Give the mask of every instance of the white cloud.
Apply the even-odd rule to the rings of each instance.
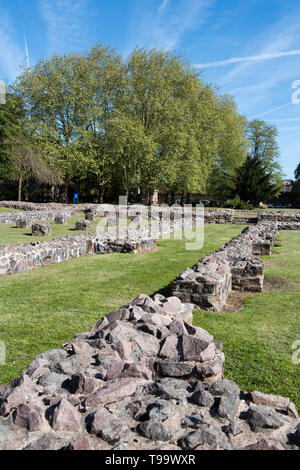
[[[19,45],[18,45],[16,36],[17,34],[10,19],[3,9],[1,12],[0,25],[0,79],[3,80],[13,81],[17,75],[21,73],[21,66],[24,65],[25,57],[25,53]]]
[[[162,14],[162,13],[168,4],[169,2],[169,0],[162,0],[162,3],[160,5],[158,9],[158,13],[159,15]]]
[[[292,51],[263,53],[256,55],[245,57],[234,57],[229,59],[223,60],[208,63],[198,64],[194,64],[200,68],[205,68],[225,66],[230,64],[234,64],[242,62],[254,62],[273,59],[290,56],[296,55],[300,55],[300,50],[290,50]]]
[[[39,0],[40,8],[42,16],[46,24],[48,44],[48,53],[51,54],[55,52],[63,52],[73,50],[89,45],[89,35],[91,27],[91,23],[94,13],[91,9],[89,0]]]
[[[168,0],[163,0],[157,9],[153,11],[153,5],[145,0],[141,6],[142,10],[139,16],[136,12],[134,33],[131,38],[131,43],[150,48],[155,47],[173,50],[183,39],[184,34],[197,28],[205,22],[210,13],[215,0],[180,0],[176,1]]]
[[[296,121],[300,121],[300,116],[299,118],[295,118],[291,117],[292,118],[275,118],[269,119],[270,121],[283,122]]]

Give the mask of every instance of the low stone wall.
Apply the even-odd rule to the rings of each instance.
[[[232,209],[205,209],[204,215],[204,219],[205,223],[230,224],[233,223],[234,210]]]
[[[14,213],[4,213],[0,214],[0,223],[13,223],[19,218],[24,218],[28,220],[54,220],[55,216],[64,214],[68,217],[81,214],[85,214],[89,217],[111,217],[119,214],[119,206],[110,204],[79,204],[77,205],[57,203],[45,203],[39,204],[35,203],[11,201],[0,201],[1,207],[13,208],[24,212]],[[178,220],[185,216],[195,217],[195,209],[183,213],[182,207],[178,206],[154,206],[148,207],[137,204],[122,207],[120,211],[123,211],[124,217],[132,218],[140,215],[141,218],[159,220]],[[219,223],[224,224],[229,223],[233,223],[233,216],[235,211],[232,209],[205,209],[204,214],[204,223]]]
[[[293,223],[300,223],[300,212],[288,211],[259,211],[258,214],[258,221],[274,221],[281,222],[286,224]]]
[[[223,378],[224,356],[221,343],[206,331],[190,324],[193,306],[181,303],[178,298],[157,295],[152,298],[142,294],[132,302],[102,318],[90,331],[76,335],[72,341],[63,345],[62,349],[46,351],[35,358],[18,379],[0,387],[0,450],[31,450],[210,450],[297,450],[300,445],[300,421],[295,406],[288,398],[264,394],[256,391],[244,392],[233,382]]]
[[[233,219],[232,223],[238,225],[244,225],[253,224],[257,224],[258,220],[258,217],[255,215],[241,215],[239,216],[234,216]]]
[[[177,277],[171,284],[172,295],[184,302],[190,302],[201,307],[203,310],[220,311],[224,305],[231,290],[232,282],[232,276],[229,263],[223,255],[212,254],[204,257],[195,265],[191,268],[189,268]]]
[[[236,290],[245,291],[261,292],[263,290],[264,270],[262,260],[254,255],[266,255],[271,253],[271,248],[274,242],[277,231],[277,223],[262,223],[255,226],[244,229],[240,235],[229,242],[215,252],[202,258],[198,263],[181,274],[171,283],[171,287],[172,295],[177,297],[184,302],[191,302],[205,310],[214,311],[218,312],[222,310],[232,289]]]
[[[92,254],[103,254],[112,252],[133,253],[143,252],[151,250],[156,246],[156,240],[152,239],[144,239],[142,234],[136,233],[136,236],[132,238],[127,238],[125,233],[123,239],[121,233],[117,240],[116,237],[107,231],[100,238],[95,233],[91,233],[61,237],[54,239],[41,242],[35,242],[12,246],[7,245],[0,248],[0,275],[11,274],[22,272],[35,268],[65,261],[72,258],[86,256]]]
[[[72,211],[68,210],[58,211],[57,210],[53,211],[37,211],[15,212],[8,212],[0,213],[0,224],[4,224],[4,223],[8,224],[16,223],[20,219],[30,222],[40,221],[53,220],[57,217],[62,217],[68,219],[73,215]]]

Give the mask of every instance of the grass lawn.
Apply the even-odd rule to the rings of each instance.
[[[86,232],[83,231],[75,230],[75,221],[79,219],[84,219],[84,216],[76,216],[69,219],[67,224],[64,225],[56,224],[52,221],[47,221],[52,227],[52,232],[50,236],[40,237],[32,237],[30,228],[24,229],[16,227],[15,223],[9,224],[0,224],[0,246],[8,243],[12,245],[23,243],[27,243],[39,241],[43,241],[61,236],[78,234]],[[96,230],[96,226],[101,218],[95,218],[95,220],[91,222],[91,229],[88,231],[95,232]]]
[[[16,209],[3,207],[2,207],[0,205],[0,212],[21,212]]]
[[[241,232],[243,225],[205,225],[205,244],[201,252],[185,251],[185,241],[161,241],[159,250],[143,254],[113,254],[74,259],[63,263],[12,276],[0,278],[0,340],[5,341],[7,350],[7,364],[0,367],[0,383],[5,383],[20,374],[36,354],[51,348],[58,348],[76,333],[89,330],[100,317],[126,303],[142,292],[151,295],[159,291],[166,294],[169,283],[178,273],[191,266],[205,253],[212,251]],[[265,392],[289,396],[300,407],[299,387],[300,383],[300,365],[293,365],[291,359],[293,341],[300,339],[300,232],[281,232],[273,255],[265,259],[266,277],[281,276],[289,283],[285,289],[248,296],[244,308],[234,313],[219,314],[196,310],[194,317],[194,323],[203,327],[223,341],[226,356],[225,377],[235,380],[243,390],[258,389]]]
[[[70,235],[74,235],[87,232],[81,230],[74,230],[75,222],[79,219],[84,219],[83,215],[78,215],[69,219],[67,224],[56,224],[51,220],[45,222],[48,223],[52,226],[52,231],[51,235],[47,236],[40,237],[32,236],[31,228],[23,229],[18,227],[14,224],[0,224],[0,246],[8,243],[12,245],[23,243],[27,243],[39,241],[43,241],[56,238],[62,236]],[[96,232],[96,227],[99,221],[105,218],[97,217],[91,223],[91,227],[88,232]],[[127,225],[127,219],[120,219],[120,227]],[[132,221],[130,224],[131,227],[135,225]],[[103,230],[108,230],[107,225]]]

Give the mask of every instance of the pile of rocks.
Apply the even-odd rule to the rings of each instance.
[[[16,226],[19,228],[25,229],[26,228],[30,228],[32,227],[32,223],[31,221],[24,218],[20,218],[16,220]]]
[[[60,225],[64,225],[68,223],[68,217],[64,216],[66,215],[59,214],[57,215],[56,215],[54,219],[54,223]]]
[[[148,450],[152,449],[175,450],[246,449],[300,449],[300,421],[294,405],[286,398],[254,392],[250,393],[241,392],[237,384],[223,378],[224,355],[222,351],[222,344],[202,328],[191,325],[192,306],[181,302],[176,298],[156,295],[153,299],[142,294],[132,302],[102,318],[91,331],[76,335],[72,341],[63,345],[62,349],[47,351],[37,356],[18,379],[0,387],[0,449],[53,450],[61,449],[110,450]]]
[[[215,252],[202,258],[197,264],[180,274],[171,284],[172,295],[176,296],[181,300],[185,302],[191,302],[205,310],[214,311],[218,312],[222,310],[232,289],[243,291],[250,291],[259,292],[263,291],[264,271],[262,259],[254,255],[261,254],[267,255],[271,253],[271,248],[274,243],[277,231],[277,223],[268,222],[270,223],[261,223],[255,226],[244,229],[241,234],[233,239]]]
[[[50,236],[52,231],[52,228],[50,224],[46,223],[36,223],[32,225],[32,236]]]
[[[90,220],[80,219],[78,219],[75,223],[75,230],[81,230],[86,231],[91,228],[91,224]]]

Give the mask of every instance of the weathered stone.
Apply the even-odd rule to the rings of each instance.
[[[79,230],[86,231],[91,228],[91,222],[88,220],[82,219],[80,219],[75,222],[75,230]]]
[[[214,360],[202,363],[196,363],[194,373],[196,377],[202,380],[212,383],[222,378],[223,370],[223,365],[224,359],[223,357],[219,357],[215,359]]]
[[[271,394],[265,394],[261,392],[257,391],[253,391],[248,394],[248,398],[255,404],[268,406],[284,410],[293,417],[298,418],[298,414],[294,404],[290,402],[289,398],[284,397]]]
[[[179,351],[178,347],[179,341],[177,336],[169,336],[160,344],[162,344],[161,348],[159,352],[159,356],[163,358],[170,358],[179,359],[180,357]]]
[[[194,368],[194,363],[190,362],[175,362],[169,361],[163,360],[165,361],[157,361],[155,365],[158,373],[159,374],[163,376],[170,377],[182,377],[187,376],[191,374]]]
[[[171,333],[176,335],[179,336],[183,335],[187,335],[188,333],[183,323],[179,321],[175,320],[173,320],[169,325],[169,329]]]
[[[32,225],[32,236],[47,236],[51,235],[52,229],[51,225],[46,223],[36,223]]]
[[[179,443],[184,450],[194,450],[197,446],[207,444],[216,450],[216,448],[229,449],[230,447],[229,442],[225,434],[221,430],[220,428],[215,425],[208,423],[203,423],[199,429],[190,433],[179,441]]]
[[[19,228],[31,228],[32,224],[32,222],[30,220],[22,218],[16,220],[16,226]]]
[[[91,377],[90,377],[83,371],[79,371],[71,377],[70,381],[67,387],[70,392],[70,393],[77,394],[84,394],[86,395],[94,392],[98,388],[102,385],[102,381],[98,379]]]
[[[158,355],[159,349],[159,344],[158,340],[151,335],[141,334],[140,335],[135,337],[134,339],[135,343],[137,343],[141,350],[143,354],[144,354],[149,357],[155,357]]]
[[[154,420],[151,420],[140,423],[137,427],[138,432],[143,436],[151,440],[156,441],[167,441],[171,439],[172,437],[170,433],[161,422],[158,422]]]
[[[126,360],[130,357],[132,350],[132,344],[131,342],[120,340],[122,341],[118,341],[115,346],[116,350],[121,358],[121,359]]]
[[[70,438],[63,434],[52,432],[46,432],[41,436],[37,439],[27,444],[24,448],[24,450],[59,450],[68,444]]]
[[[275,440],[269,440],[263,439],[254,444],[249,445],[243,448],[242,450],[247,450],[251,451],[256,450],[262,451],[273,450],[277,451],[280,450],[285,450],[284,446],[279,442]]]
[[[290,433],[288,436],[289,441],[293,444],[298,445],[296,446],[300,447],[300,424],[299,422],[294,431],[295,432]]]
[[[248,410],[245,415],[246,421],[251,426],[252,431],[256,432],[263,428],[277,429],[281,427],[283,423],[279,418],[277,413],[271,409],[265,406],[261,405],[252,405]]]
[[[133,379],[127,378],[123,378],[118,380],[113,380],[106,385],[100,390],[90,395],[85,399],[84,404],[85,410],[95,406],[108,404],[117,401],[121,400],[127,396],[131,396],[135,393],[137,386],[137,381]]]
[[[130,363],[125,365],[121,375],[121,378],[134,377],[139,378],[143,378],[147,380],[151,380],[152,378],[152,372],[145,364],[141,363]]]
[[[72,432],[80,430],[81,426],[81,416],[74,406],[69,403],[69,401],[63,398],[58,404],[48,411],[49,420],[52,427],[55,431],[68,431]]]
[[[229,380],[225,379],[221,379],[209,386],[209,390],[212,395],[219,396],[225,393],[237,395],[241,394],[240,393],[240,388],[233,382]]]
[[[182,338],[182,345],[183,359],[186,361],[200,361],[201,359],[201,353],[203,353],[209,345],[210,344],[206,341],[194,336],[188,335],[183,335]]]
[[[28,403],[26,404],[21,404],[14,410],[13,415],[13,421],[16,425],[27,429],[31,432],[40,430],[43,424],[45,411],[40,407],[32,403]]]
[[[93,450],[93,448],[90,441],[88,437],[83,435],[71,441],[67,447],[67,450],[82,450],[86,451],[89,450]]]
[[[214,404],[214,399],[212,395],[207,391],[203,390],[205,391],[197,391],[196,394],[195,392],[191,398],[192,402],[200,406],[209,407],[209,408],[213,406]]]
[[[169,401],[165,400],[158,400],[148,405],[147,409],[147,413],[150,419],[150,420],[159,421],[163,421],[173,416],[175,412],[175,409],[173,403]]]
[[[240,401],[239,397],[237,394],[225,392],[221,396],[217,412],[219,417],[228,419],[231,421],[233,421],[237,415]]]
[[[87,424],[89,432],[101,438],[109,443],[109,444],[114,445],[120,440],[121,436],[127,432],[129,428],[127,424],[120,422],[114,418],[112,414],[108,412],[105,408],[99,408],[96,412],[91,415],[87,416]]]

